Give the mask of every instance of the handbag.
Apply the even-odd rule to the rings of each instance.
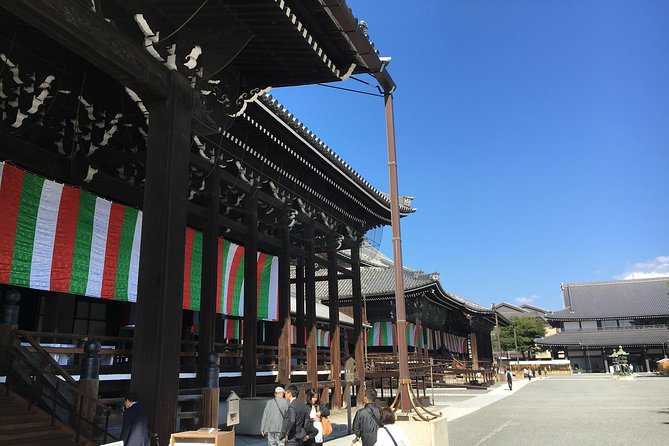
[[[330,435],[333,431],[333,427],[330,421],[327,417],[323,416],[321,417],[321,421],[322,433],[323,437]]]

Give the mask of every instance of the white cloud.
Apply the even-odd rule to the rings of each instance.
[[[520,305],[525,304],[530,304],[538,300],[539,296],[537,294],[527,297],[518,297],[514,298],[514,301]]]
[[[621,275],[617,276],[618,279],[628,280],[633,279],[655,278],[658,277],[669,277],[669,256],[659,256],[654,259],[636,263],[627,268],[627,271]]]

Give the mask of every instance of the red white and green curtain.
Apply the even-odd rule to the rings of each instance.
[[[318,329],[317,327],[316,331],[317,341],[317,347],[330,347],[331,344],[330,339],[330,331],[325,329]]]
[[[4,162],[0,163],[0,283],[114,300],[136,302],[141,239],[142,211],[106,200],[78,188],[48,180]],[[217,312],[233,316],[243,316],[243,284],[244,280],[243,247],[219,237],[218,266],[218,293]],[[202,232],[187,227],[185,251],[183,308],[196,311],[200,309],[202,270]],[[278,321],[278,258],[264,253],[258,253],[258,319]]]
[[[244,317],[244,247],[233,243],[220,237],[218,241],[217,294],[216,311],[227,316]],[[278,257],[263,253],[257,252],[257,319],[274,321],[278,320]],[[199,311],[200,307],[202,271],[202,232],[187,227],[186,236],[184,275],[184,288],[183,307],[190,310]]]
[[[455,335],[450,333],[445,333],[445,342],[444,346],[449,350],[453,352],[462,353],[467,353],[467,338]]]
[[[422,341],[421,330],[418,329],[417,325],[412,323],[408,322],[406,326],[406,341],[408,346],[418,347],[422,347]]]
[[[223,324],[223,335],[224,339],[231,340],[241,340],[243,336],[243,321],[238,319],[224,319]]]
[[[83,295],[100,298],[135,302],[137,298],[137,283],[142,215],[138,210],[105,200],[80,189],[49,180],[0,161],[0,282],[30,288]]]
[[[368,332],[367,343],[368,347],[372,347],[393,346],[395,338],[395,325],[391,322],[373,322],[371,327]]]

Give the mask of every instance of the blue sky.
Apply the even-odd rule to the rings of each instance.
[[[402,220],[404,266],[440,273],[443,288],[486,307],[494,302],[529,303],[551,310],[562,308],[560,282],[601,281],[669,272],[669,1],[492,1],[451,1],[347,0],[356,17],[367,22],[371,38],[383,56],[393,56],[389,70],[397,84],[395,111],[400,193],[415,196],[416,214]],[[389,191],[383,99],[315,86],[274,90],[270,92],[314,132],[378,188]],[[381,251],[391,254],[390,228],[384,231]],[[339,86],[375,91],[365,85],[349,80]]]

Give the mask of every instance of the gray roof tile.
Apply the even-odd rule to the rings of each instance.
[[[586,330],[570,332],[561,332],[554,335],[535,339],[535,343],[546,346],[581,346],[595,347],[640,346],[661,345],[669,341],[669,329],[665,327],[654,326],[648,327],[595,330]]]
[[[611,319],[622,318],[632,319],[636,318],[669,316],[669,277],[662,278],[630,280],[606,282],[563,284],[562,289],[565,309],[547,314],[547,320]]]

